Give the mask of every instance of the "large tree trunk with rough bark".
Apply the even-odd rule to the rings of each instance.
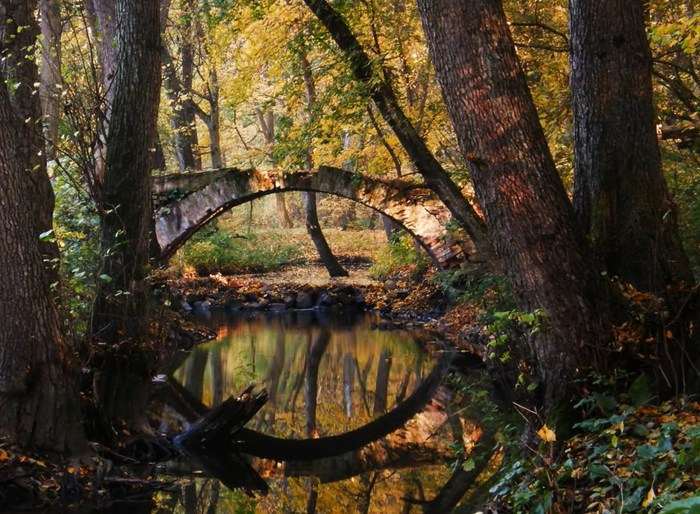
[[[14,83],[10,97],[10,102],[16,113],[24,122],[22,137],[16,139],[17,150],[24,163],[28,163],[29,175],[32,197],[37,200],[25,204],[32,212],[31,222],[37,234],[48,233],[53,227],[54,193],[46,171],[45,150],[42,132],[42,111],[36,87],[40,80],[37,65],[32,57],[39,33],[39,28],[34,17],[37,5],[35,0],[9,0],[0,5],[0,69],[6,79]],[[45,266],[50,282],[58,282],[58,246],[53,238],[42,238],[39,244]]]
[[[35,184],[40,174],[47,183],[45,168],[35,169],[33,159],[25,150],[26,141],[38,127],[33,123],[27,123],[22,113],[13,106],[6,85],[10,76],[3,69],[0,76],[0,204],[4,207],[0,216],[0,260],[3,264],[3,271],[0,275],[0,317],[3,321],[0,340],[0,437],[26,448],[37,448],[74,454],[84,449],[78,393],[69,358],[70,353],[61,334],[58,314],[51,298],[48,273],[44,264],[34,206],[52,205],[52,197],[39,195]],[[19,26],[36,35],[36,23],[33,19],[34,4],[26,2],[0,6],[0,19],[5,27]],[[3,54],[17,50],[15,38],[3,39],[0,48]],[[26,66],[37,66],[30,58]],[[18,12],[27,15],[19,20]]]
[[[461,150],[471,166],[471,174],[479,202],[484,211],[492,242],[518,296],[520,308],[529,312],[541,309],[547,314],[543,331],[531,341],[544,389],[544,405],[551,406],[564,398],[571,381],[580,371],[597,363],[598,352],[607,342],[610,332],[605,290],[589,257],[589,253],[553,161],[513,43],[501,2],[497,0],[417,0],[431,55]]]
[[[95,393],[101,408],[103,421],[108,423],[115,418],[130,419],[140,411],[135,399],[143,400],[143,394],[130,398],[129,390],[140,391],[143,383],[148,380],[148,364],[143,354],[125,356],[122,344],[126,341],[139,342],[147,332],[149,294],[146,280],[152,224],[151,193],[151,171],[156,140],[156,122],[160,92],[160,66],[161,62],[159,0],[117,0],[115,8],[115,45],[109,49],[116,56],[105,56],[105,61],[114,61],[115,65],[111,88],[102,201],[105,213],[102,219],[101,244],[102,258],[101,275],[105,277],[100,282],[93,311],[92,334],[96,339],[106,342],[109,350],[102,368],[95,378]],[[118,344],[122,352],[116,351]]]
[[[326,0],[303,0],[330,33],[335,42],[347,57],[355,78],[366,86],[369,94],[380,113],[396,135],[416,169],[420,173],[428,187],[434,190],[458,222],[473,240],[482,255],[488,255],[490,248],[483,222],[430,150],[402,109],[394,92],[388,82],[376,76],[373,70],[372,62],[343,18]]]
[[[93,324],[93,334],[110,342],[120,333],[123,337],[143,334],[146,307],[146,285],[144,281],[147,271],[151,224],[151,184],[150,173],[153,162],[152,153],[156,140],[156,123],[160,86],[160,53],[159,10],[157,1],[119,0],[116,4],[117,27],[116,46],[112,51],[117,53],[107,140],[106,168],[102,197],[106,213],[103,218],[101,244],[104,257],[101,272],[110,278],[101,282],[96,303]]]
[[[668,285],[680,282],[692,283],[689,264],[679,239],[676,221],[676,209],[663,177],[656,131],[652,86],[652,58],[645,30],[644,3],[640,1],[606,0],[570,0],[571,56],[571,82],[574,118],[575,163],[574,205],[579,222],[588,234],[600,263],[610,274],[617,275],[641,290],[662,293]]]

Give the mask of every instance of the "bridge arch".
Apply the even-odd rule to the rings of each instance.
[[[432,191],[423,186],[400,180],[384,181],[336,168],[324,166],[312,171],[293,172],[278,177],[251,170],[229,168],[209,171],[153,177],[153,191],[157,208],[154,216],[155,232],[162,260],[168,258],[205,224],[234,207],[270,194],[297,191],[311,191],[339,196],[355,201],[387,216],[413,236],[440,268],[449,267],[466,259],[473,260],[476,254],[474,245],[466,236],[454,237],[447,228],[452,215]]]

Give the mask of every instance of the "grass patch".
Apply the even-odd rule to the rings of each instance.
[[[301,253],[295,245],[286,243],[282,236],[261,238],[254,234],[243,236],[236,236],[220,230],[215,230],[204,234],[199,234],[186,244],[181,252],[183,263],[192,268],[200,275],[208,275],[218,273],[229,275],[247,273],[261,273],[277,270],[288,264],[298,262],[301,257]]]
[[[421,250],[417,249],[412,238],[407,235],[396,237],[391,243],[390,243],[379,250],[376,255],[375,261],[369,272],[372,277],[379,280],[383,280],[402,269],[409,267],[414,269],[415,274],[422,274],[427,270],[429,263],[427,255]]]

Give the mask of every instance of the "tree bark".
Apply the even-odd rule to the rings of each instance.
[[[428,187],[434,190],[458,222],[470,236],[483,256],[491,252],[483,222],[455,184],[431,152],[401,108],[399,102],[389,84],[375,75],[371,61],[341,15],[325,0],[304,0],[306,4],[318,18],[350,61],[350,65],[355,78],[366,86],[369,94],[382,116],[394,132]]]
[[[191,392],[193,396],[197,398],[201,401],[203,400],[204,382],[204,376],[209,354],[207,351],[200,349],[193,349],[185,365],[183,384],[185,388]]]
[[[152,152],[156,142],[156,125],[160,88],[160,42],[158,1],[119,0],[116,4],[117,27],[116,47],[111,50],[117,54],[107,138],[106,167],[103,188],[103,202],[106,213],[102,220],[101,244],[103,257],[101,273],[109,278],[100,282],[93,318],[93,335],[114,343],[119,332],[121,336],[132,337],[143,335],[147,316],[147,287],[145,281],[147,270],[152,219],[150,174],[153,163]]]
[[[3,70],[0,76],[0,200],[3,209],[0,218],[0,258],[5,269],[0,275],[0,317],[3,321],[0,340],[0,437],[25,448],[37,448],[65,453],[81,452],[84,444],[78,393],[70,362],[69,351],[61,334],[59,317],[49,291],[49,278],[44,265],[32,206],[46,200],[37,195],[32,175],[45,174],[43,169],[33,169],[33,161],[24,150],[25,141],[36,128],[26,124],[13,107],[6,86],[9,77]],[[36,27],[31,2],[22,2],[28,16],[23,21],[29,32]],[[7,4],[0,7],[0,18],[7,24]],[[1,51],[8,50],[3,37]]]
[[[9,0],[0,6],[0,68],[6,80],[11,80],[16,86],[10,96],[10,102],[17,116],[23,121],[22,136],[16,140],[18,152],[29,173],[33,201],[26,204],[32,212],[31,222],[37,235],[53,230],[54,193],[46,171],[45,148],[42,133],[42,114],[41,105],[35,86],[40,80],[36,63],[33,57],[39,31],[34,15],[37,5],[35,0]],[[48,280],[53,283],[58,281],[58,261],[59,253],[57,244],[53,238],[44,238],[39,243]]]
[[[142,428],[147,397],[144,393],[148,385],[151,365],[146,350],[137,345],[147,335],[149,310],[149,289],[146,281],[152,228],[151,178],[156,140],[156,125],[161,83],[160,11],[158,0],[117,0],[115,7],[115,44],[102,47],[113,55],[104,56],[104,62],[114,62],[114,76],[110,86],[102,199],[104,214],[101,220],[101,277],[93,310],[91,331],[93,338],[107,343],[104,359],[95,375],[93,387],[100,411],[103,434],[109,439],[112,432],[109,428],[116,420],[124,420],[137,430]],[[125,350],[125,342],[138,350],[131,353]]]
[[[268,157],[274,168],[275,160],[273,153],[273,149],[275,141],[275,117],[274,112],[270,109],[265,110],[258,108],[256,112],[260,129],[267,149]],[[287,208],[286,201],[284,193],[275,193],[276,206],[281,225],[286,228],[292,228],[293,224]]]
[[[657,139],[652,87],[652,58],[646,34],[643,2],[629,2],[621,0],[570,0],[571,58],[571,81],[574,121],[575,164],[574,205],[579,222],[591,239],[594,251],[600,263],[611,275],[617,275],[640,290],[662,293],[668,285],[680,282],[693,283],[692,274],[678,234],[675,205],[668,191],[662,171]]]
[[[417,0],[431,55],[462,153],[470,163],[472,180],[496,251],[518,296],[520,309],[529,312],[542,309],[547,317],[543,330],[531,343],[544,393],[544,406],[551,407],[565,398],[570,382],[581,370],[599,362],[595,358],[610,336],[606,292],[589,257],[589,251],[578,229],[574,214],[554,164],[523,72],[518,59],[501,3],[497,0]]]
[[[221,145],[220,111],[219,96],[220,91],[217,72],[212,63],[209,75],[208,91],[209,89],[208,102],[210,106],[210,111],[206,124],[209,133],[211,166],[215,169],[221,168],[225,165]]]
[[[62,83],[61,70],[61,37],[62,33],[61,12],[61,0],[40,0],[39,8],[40,16],[40,25],[42,37],[42,56],[40,74],[40,93],[43,115],[43,123],[46,153],[47,160],[54,160],[56,156],[56,149],[60,111],[60,87]]]
[[[315,192],[302,192],[302,200],[305,208],[306,224],[306,230],[313,242],[320,259],[331,277],[348,276],[348,272],[344,268],[333,253],[322,231],[318,217],[317,210],[317,198]]]
[[[349,353],[346,353],[343,358],[343,404],[345,413],[347,418],[351,419],[353,415],[353,402],[354,378],[354,363],[352,357]]]

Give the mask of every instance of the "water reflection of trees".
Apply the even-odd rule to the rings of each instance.
[[[265,383],[270,400],[249,427],[287,438],[314,438],[343,432],[366,423],[402,402],[422,380],[425,359],[408,334],[371,331],[369,325],[350,331],[311,323],[301,326],[278,320],[274,323],[252,319],[229,325],[218,331],[223,341],[195,350],[204,354],[181,367],[176,376],[184,384],[194,384],[199,376],[201,386],[190,389],[207,405],[214,406],[249,382]],[[466,488],[465,477],[457,474],[451,478],[445,463],[455,456],[449,443],[463,440],[461,416],[450,417],[450,391],[442,386],[430,402],[408,423],[394,432],[357,450],[333,457],[308,461],[288,460],[282,463],[264,459],[253,459],[253,465],[270,483],[271,495],[256,501],[258,512],[367,512],[371,505],[373,511],[399,512],[428,511],[453,490]],[[220,500],[228,497],[229,490],[222,490]]]

